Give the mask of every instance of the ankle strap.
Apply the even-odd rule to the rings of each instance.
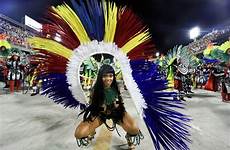
[[[141,131],[138,132],[140,133],[133,135],[132,135],[128,133],[126,134],[125,138],[127,139],[128,143],[128,144],[132,144],[135,145],[135,146],[140,144],[140,140],[143,140],[144,138],[144,137]]]
[[[88,146],[90,142],[89,143],[88,137],[82,137],[84,138],[76,139],[78,147],[84,147]]]

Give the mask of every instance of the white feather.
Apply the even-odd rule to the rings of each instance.
[[[125,53],[123,53],[121,49],[119,49],[115,43],[111,43],[99,42],[95,40],[87,44],[81,45],[79,47],[75,49],[73,55],[70,60],[68,64],[67,71],[66,70],[67,81],[70,86],[69,88],[73,95],[75,99],[76,99],[82,103],[86,103],[86,97],[83,91],[80,81],[80,66],[86,58],[87,59],[92,55],[104,53],[112,55],[116,59],[117,59],[120,64],[121,69],[124,81],[133,101],[140,116],[143,117],[143,109],[148,107],[147,106],[143,97],[135,81],[132,76],[132,71],[130,65],[129,60]]]

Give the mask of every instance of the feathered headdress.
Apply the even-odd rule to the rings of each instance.
[[[221,62],[229,63],[230,61],[230,57],[228,53],[228,52],[230,49],[230,41],[225,41],[227,42],[222,43],[220,46],[211,44],[207,46],[207,47],[203,52],[204,58],[205,56],[204,62],[208,63]],[[209,60],[211,61],[206,61]]]
[[[0,47],[5,47],[6,49],[10,49],[11,47],[10,43],[6,40],[0,39]]]
[[[169,50],[169,51],[165,57],[164,61],[163,62],[165,68],[167,68],[172,65],[174,61],[176,61],[178,66],[179,66],[179,70],[184,74],[186,74],[188,71],[188,67],[194,69],[198,66],[199,62],[198,58],[188,50],[189,49],[185,46],[179,45],[181,46],[175,46],[173,49]],[[181,68],[180,66],[181,64]]]
[[[35,37],[29,40],[35,49],[40,51],[36,57],[37,61],[43,64],[40,72],[39,77],[43,81],[42,86],[43,90],[43,94],[53,99],[56,103],[60,103],[67,107],[71,107],[83,109],[86,107],[86,99],[80,83],[79,73],[80,66],[84,60],[95,54],[102,53],[110,54],[119,61],[121,70],[123,74],[123,78],[138,112],[145,122],[155,145],[156,149],[160,149],[162,147],[166,149],[189,149],[184,141],[188,141],[188,135],[186,121],[190,120],[186,116],[171,109],[174,108],[180,108],[184,105],[179,101],[172,98],[176,93],[160,92],[166,88],[166,81],[159,80],[155,64],[141,60],[147,56],[146,54],[154,48],[148,28],[143,23],[129,8],[125,7],[118,8],[115,3],[104,1],[100,2],[93,0],[80,1],[76,2],[72,0],[74,10],[66,4],[51,8],[49,15],[50,23],[43,25],[43,37]]]
[[[189,71],[189,69],[195,69],[199,64],[199,59],[193,54],[188,50],[188,47],[180,45],[181,46],[176,46],[171,49],[164,58],[162,64],[163,64],[162,66],[164,70],[167,70],[167,75],[168,85],[169,87],[173,87],[174,85],[174,76],[175,72],[173,72],[173,66],[171,65],[176,65],[177,69],[183,74],[187,74]]]

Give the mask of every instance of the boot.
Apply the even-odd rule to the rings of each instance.
[[[14,85],[15,81],[14,80],[10,80],[10,93],[13,94],[14,92]]]
[[[230,102],[230,93],[225,94],[227,95],[226,98],[227,101]]]
[[[222,98],[222,100],[223,102],[227,100],[226,97],[227,94],[222,92],[221,94]]]

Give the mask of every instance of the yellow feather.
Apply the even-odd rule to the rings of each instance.
[[[230,50],[230,40],[225,42],[219,46],[219,49],[224,51],[226,53],[229,48]]]
[[[136,35],[125,44],[121,49],[122,49],[124,53],[128,53],[129,52],[134,48],[147,40],[151,38],[150,37],[148,32],[147,30],[141,33],[139,33]]]
[[[28,41],[33,47],[33,48],[42,49],[59,55],[68,59],[72,56],[73,52],[73,51],[67,48],[59,43],[55,41],[44,38],[36,37],[32,37],[34,38],[29,38]]]
[[[64,5],[60,5],[55,8],[56,7],[52,7],[53,10],[67,23],[79,39],[81,44],[87,43],[91,41],[84,27],[79,18],[75,13],[67,4],[62,4]]]
[[[10,43],[6,40],[0,40],[0,47],[3,46],[7,49],[10,49],[11,47]]]
[[[104,14],[105,24],[105,28],[104,41],[107,42],[113,42],[114,40],[115,33],[116,29],[117,19],[117,12],[118,10],[116,5],[114,4],[116,3],[108,3],[105,1],[103,1]]]

